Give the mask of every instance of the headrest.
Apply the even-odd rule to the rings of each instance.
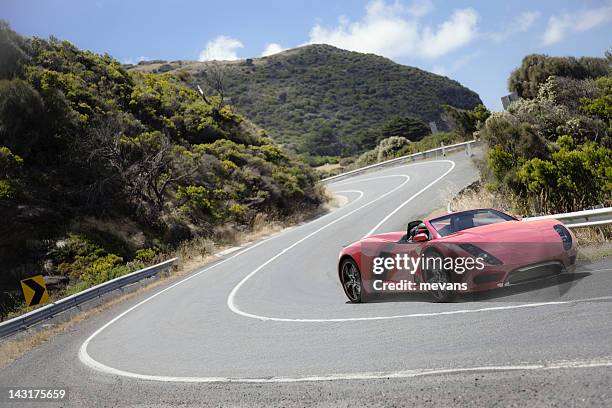
[[[462,216],[452,218],[453,230],[456,232],[470,228],[474,227],[473,219],[471,216],[467,216]]]

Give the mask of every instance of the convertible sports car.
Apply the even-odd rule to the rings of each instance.
[[[364,302],[373,294],[389,292],[429,292],[435,302],[450,302],[458,293],[480,291],[518,284],[574,271],[576,256],[575,236],[560,222],[553,219],[522,221],[500,211],[492,209],[475,209],[450,214],[435,218],[408,222],[407,231],[379,234],[366,237],[344,248],[339,254],[338,273],[341,284],[349,300],[355,303]]]

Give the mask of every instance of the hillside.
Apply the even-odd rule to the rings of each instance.
[[[442,105],[446,104],[460,108],[470,109],[481,103],[479,96],[454,80],[412,67],[401,65],[383,57],[343,50],[327,45],[307,45],[267,57],[241,61],[223,62],[225,92],[229,102],[256,124],[266,129],[273,139],[297,151],[304,151],[304,140],[311,134],[331,128],[343,146],[340,153],[350,155],[366,150],[367,146],[360,146],[358,135],[371,128],[380,128],[391,116],[414,116],[427,122],[435,121],[440,130],[448,128],[442,118]],[[131,69],[152,72],[186,72],[191,75],[185,76],[192,86],[205,84],[204,75],[214,62],[172,61],[153,61],[141,63]]]
[[[323,200],[312,172],[304,164],[262,135],[259,129],[235,112],[229,105],[219,108],[216,98],[209,98],[209,103],[171,74],[157,75],[126,71],[119,62],[108,56],[80,50],[65,40],[21,37],[0,20],[0,209],[0,264],[0,316],[11,309],[18,279],[38,271],[62,275],[74,282],[91,285],[136,269],[160,250],[170,249],[193,237],[214,238],[218,229],[247,230],[257,216],[286,217],[316,208]]]

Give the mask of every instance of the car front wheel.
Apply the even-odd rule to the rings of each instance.
[[[350,302],[355,303],[361,303],[366,301],[365,292],[363,289],[363,285],[359,269],[356,263],[351,259],[345,259],[342,263],[340,269],[340,278],[344,291]]]
[[[444,259],[440,253],[436,251],[430,251],[425,257],[424,279],[428,283],[432,284],[434,283],[443,285],[447,283],[452,283],[449,271],[444,268]],[[456,297],[456,293],[451,290],[446,290],[437,288],[439,289],[433,289],[429,292],[433,301],[441,303],[446,302],[451,302]]]

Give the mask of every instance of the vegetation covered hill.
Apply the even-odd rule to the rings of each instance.
[[[80,50],[68,42],[55,39],[23,38],[0,21],[0,220],[0,280],[1,306],[9,307],[13,295],[18,289],[18,279],[44,270],[90,285],[135,269],[160,248],[170,247],[194,236],[211,236],[219,226],[233,225],[237,230],[246,229],[258,214],[286,216],[316,207],[323,200],[313,174],[304,164],[262,135],[260,130],[214,96],[205,99],[172,74],[157,75],[126,71],[119,62],[108,56]]]
[[[416,117],[426,122],[435,121],[440,129],[446,129],[442,105],[471,109],[481,103],[479,96],[454,80],[412,67],[397,64],[383,57],[342,50],[328,45],[308,45],[263,58],[222,63],[178,61],[172,62],[156,61],[140,64],[133,69],[152,72],[185,72],[190,74],[188,80],[192,85],[201,84],[205,89],[207,71],[216,64],[223,64],[224,92],[230,103],[254,122],[267,130],[273,139],[296,151],[316,155],[352,155],[363,152],[377,143],[371,136],[371,129],[379,129],[391,116]],[[309,140],[331,140],[323,150],[313,151]]]

